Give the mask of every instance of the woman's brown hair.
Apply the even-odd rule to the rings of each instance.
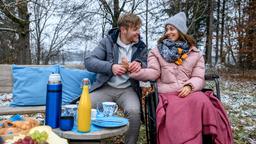
[[[177,29],[179,34],[180,35],[179,40],[183,41],[187,41],[191,48],[191,46],[196,46],[196,42],[193,37],[189,36],[191,35],[184,34]],[[165,39],[167,39],[167,37],[165,33],[167,32],[165,32],[159,39],[157,42],[157,44],[159,44]]]

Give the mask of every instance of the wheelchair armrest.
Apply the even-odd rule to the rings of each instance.
[[[219,75],[215,74],[206,74],[205,76],[205,80],[212,80],[220,78],[219,77]]]
[[[208,81],[215,81],[216,93],[216,97],[220,100],[221,100],[220,95],[220,89],[219,82],[218,78],[219,80],[219,75],[215,74],[206,74],[205,76],[205,80]]]

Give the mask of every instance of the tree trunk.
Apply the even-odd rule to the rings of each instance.
[[[228,50],[227,51],[228,55],[229,55],[228,58],[230,61],[230,55],[229,54],[232,54],[231,55],[231,56],[233,60],[233,61],[235,64],[236,65],[237,64],[237,60],[236,59],[232,48],[232,44],[231,35],[228,35],[228,48],[227,46]],[[227,33],[231,33],[229,28],[228,30],[227,28]],[[231,62],[227,63],[229,64]]]
[[[41,60],[41,45],[40,38],[41,40],[40,36],[37,40],[36,45],[36,50],[37,48],[36,55],[36,64],[39,65]]]
[[[208,17],[207,22],[207,33],[206,48],[206,63],[210,65],[212,65],[212,28],[213,24],[212,26],[213,18],[213,1],[211,0],[208,1],[209,5]]]
[[[42,55],[41,39],[42,34],[41,25],[41,18],[42,20],[41,14],[42,12],[39,5],[35,5],[34,8],[34,15],[35,23],[34,21],[35,25],[35,34],[36,48],[35,46],[36,50],[36,64],[39,65],[41,61]]]
[[[105,32],[106,24],[106,20],[107,14],[105,14],[105,15],[102,19],[102,33],[101,37],[104,38],[105,36]]]
[[[19,37],[16,48],[16,59],[15,63],[18,64],[31,64],[31,53],[29,43],[29,36],[28,32],[25,34],[19,34]]]
[[[219,56],[218,52],[219,54],[219,25],[220,11],[220,0],[218,0],[217,3],[217,13],[216,28],[216,40],[215,55],[215,65],[217,65]]]
[[[48,65],[50,60],[49,56],[48,58],[47,56],[44,61],[44,65]]]
[[[117,23],[120,13],[119,0],[114,0],[114,16],[112,25],[113,29],[115,27],[117,27]]]
[[[29,18],[27,5],[27,1],[23,1],[16,7],[18,8],[18,12],[19,18],[20,18],[27,21],[23,24],[19,24],[19,37],[16,48],[17,49],[16,54],[16,63],[19,64],[31,64],[31,53],[30,49],[29,32]]]
[[[223,45],[224,41],[224,26],[225,20],[224,22],[225,18],[225,8],[226,2],[227,1],[223,0],[222,5],[222,13],[221,11],[222,16],[221,27],[221,36],[220,49],[220,53],[221,63],[225,63],[225,58]]]
[[[17,33],[18,36],[17,37],[14,46],[15,50],[14,51],[15,55],[14,53],[15,60],[13,61],[17,64],[31,64],[31,56],[29,36],[29,19],[28,10],[27,5],[28,7],[28,2],[24,0],[17,0],[14,7],[10,7],[10,3],[13,3],[8,1],[3,1],[1,0],[0,3],[0,9],[4,17],[8,18],[11,22],[12,24],[8,27],[12,27],[10,31],[11,32]]]
[[[243,56],[242,51],[244,41],[243,43],[243,41],[244,37],[243,39],[243,33],[242,28],[244,24],[243,23],[242,16],[242,12],[241,3],[239,2],[237,3],[238,7],[238,21],[237,25],[238,37],[238,52],[239,50],[238,55],[238,66],[241,68],[243,68]]]

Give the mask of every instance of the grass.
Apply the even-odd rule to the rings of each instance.
[[[140,128],[139,136],[138,139],[137,144],[146,144],[146,131],[145,126],[143,123]],[[117,136],[107,139],[106,138],[106,143],[109,144],[124,144],[124,135],[120,135],[122,136]]]

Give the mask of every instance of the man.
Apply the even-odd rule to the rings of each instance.
[[[143,67],[146,67],[147,55],[147,51],[145,43],[140,40],[140,35],[141,19],[137,16],[131,13],[129,13],[120,17],[118,21],[118,28],[115,28],[109,31],[106,37],[102,39],[98,45],[91,54],[91,55],[85,58],[85,67],[90,71],[97,73],[96,80],[93,84],[91,88],[92,94],[91,92],[92,107],[96,108],[98,103],[106,101],[114,101],[120,106],[124,109],[124,113],[128,115],[129,123],[129,129],[126,135],[125,144],[136,144],[138,138],[140,125],[140,103],[136,91],[138,88],[138,81],[129,78],[128,73],[137,72]]]

